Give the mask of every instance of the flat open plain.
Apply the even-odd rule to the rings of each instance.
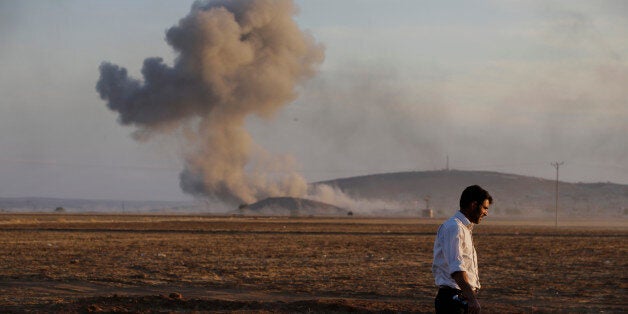
[[[441,220],[353,218],[283,218],[158,215],[18,214],[0,214],[0,312],[191,312],[398,312],[433,313],[433,298],[436,292],[431,272],[433,238]],[[532,222],[491,221],[490,217],[474,229],[474,238],[479,258],[481,283],[480,299],[484,313],[581,312],[628,313],[628,246],[628,228],[622,220],[610,227],[597,222],[594,227],[583,227],[573,223],[555,228],[547,221],[544,226],[532,226]]]

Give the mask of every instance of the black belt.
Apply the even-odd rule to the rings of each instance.
[[[439,291],[443,291],[445,293],[462,293],[462,290],[455,288],[447,286],[439,286]],[[477,293],[479,289],[473,289],[473,290],[477,295]]]
[[[455,288],[447,286],[439,286],[439,291],[441,290],[449,292],[462,292],[462,290]]]

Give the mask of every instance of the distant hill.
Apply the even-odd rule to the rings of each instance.
[[[440,170],[436,171],[387,173],[316,182],[312,185],[325,184],[336,188],[355,199],[382,200],[399,203],[408,208],[425,208],[424,198],[429,197],[430,208],[434,209],[438,216],[448,215],[459,208],[459,196],[463,189],[469,185],[478,184],[488,190],[495,199],[491,214],[502,215],[515,215],[546,216],[553,215],[555,211],[555,181],[526,176],[483,171]],[[559,199],[560,215],[568,215],[584,217],[592,216],[621,217],[628,215],[628,185],[609,183],[573,183],[559,182]]]
[[[172,211],[170,212],[185,211],[198,211],[198,205],[192,202],[145,201],[100,200],[73,199],[57,198],[25,197],[20,197],[16,198],[0,198],[0,211],[23,212],[53,212],[55,208],[61,207],[67,212],[101,212],[99,213],[114,212],[121,213],[159,212]]]
[[[490,211],[490,215],[500,216],[543,217],[553,217],[555,202],[555,181],[528,176],[482,171],[434,171],[386,173],[338,179],[312,183],[311,188],[323,184],[333,187],[351,197],[356,202],[337,204],[327,198],[324,203],[306,199],[286,197],[275,197],[262,200],[236,212],[247,214],[299,216],[346,216],[350,210],[360,215],[393,216],[419,216],[419,210],[425,208],[424,198],[429,197],[429,206],[437,217],[448,216],[458,209],[459,195],[468,185],[479,184],[490,192],[495,201]],[[26,197],[22,198],[0,198],[0,211],[11,212],[53,212],[58,206],[70,213],[82,212],[151,213],[232,213],[233,207],[222,204],[201,200],[186,202],[95,200]],[[628,185],[609,183],[575,183],[559,182],[560,208],[559,217],[628,218]]]
[[[272,215],[291,216],[307,216],[311,215],[316,216],[346,216],[349,211],[343,208],[329,204],[312,200],[292,197],[271,197],[240,208],[240,212],[244,214]]]

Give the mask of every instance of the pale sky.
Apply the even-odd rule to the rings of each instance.
[[[527,1],[505,0],[465,1],[435,1],[300,0],[296,22],[325,46],[325,57],[318,74],[299,89],[299,98],[269,121],[251,117],[247,126],[257,143],[272,153],[293,155],[303,176],[310,181],[386,172],[435,170],[444,168],[447,155],[452,169],[485,170],[551,178],[556,174],[550,162],[563,161],[561,180],[572,182],[611,182],[628,184],[628,1]],[[121,126],[95,90],[100,62],[108,61],[127,68],[131,76],[141,78],[139,71],[145,58],[159,56],[171,64],[176,55],[164,40],[166,31],[189,12],[192,1],[14,1],[0,0],[0,197],[22,196],[138,200],[181,200],[192,199],[180,191],[179,176],[182,166],[178,139],[164,137],[138,143],[130,136],[134,128]]]

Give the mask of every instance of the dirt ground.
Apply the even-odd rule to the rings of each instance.
[[[433,313],[433,298],[436,292],[431,273],[432,248],[435,232],[442,220],[351,218],[263,218],[196,216],[134,215],[0,214],[0,312],[203,312],[278,313],[308,312],[335,313],[354,312]],[[474,239],[479,258],[481,288],[480,299],[484,313],[578,312],[593,313],[628,313],[628,246],[628,228],[623,221],[610,227],[597,223],[595,227],[563,226],[530,226],[532,222],[514,223],[488,220],[474,229]]]

